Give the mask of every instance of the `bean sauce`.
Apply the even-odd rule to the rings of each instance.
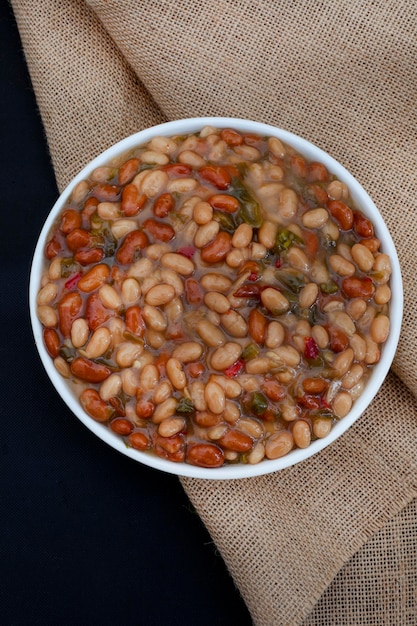
[[[94,419],[105,424],[130,447],[171,460],[211,468],[233,463],[259,463],[278,458],[329,434],[334,422],[345,417],[363,390],[389,333],[391,259],[383,252],[371,222],[354,204],[348,188],[320,163],[309,161],[278,139],[228,129],[206,128],[188,136],[158,137],[126,154],[118,163],[99,168],[75,187],[45,246],[45,268],[38,296],[38,316],[43,326],[45,346],[59,373],[70,381],[84,410]]]

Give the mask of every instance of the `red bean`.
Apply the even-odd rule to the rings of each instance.
[[[61,332],[64,337],[69,337],[70,335],[72,323],[80,314],[82,306],[82,297],[76,292],[68,292],[61,299],[58,306],[59,320],[59,327]]]
[[[52,358],[56,358],[59,354],[60,348],[60,340],[58,334],[55,329],[51,328],[45,328],[43,332],[43,339],[48,353]]]
[[[374,229],[372,224],[370,220],[365,217],[362,213],[358,211],[353,211],[353,227],[356,233],[361,237],[368,238],[373,237],[374,233]]]
[[[68,209],[63,212],[60,223],[60,231],[64,234],[69,234],[73,230],[81,227],[82,223],[82,218],[80,213],[74,209]]]
[[[90,247],[91,239],[91,234],[87,229],[76,228],[67,235],[66,240],[67,245],[70,250],[74,252],[82,248]]]
[[[155,239],[159,241],[166,242],[172,240],[175,236],[175,232],[171,225],[166,223],[151,219],[148,219],[143,222],[143,228]]]
[[[82,391],[80,395],[80,402],[86,412],[97,421],[102,422],[108,421],[114,413],[114,409],[101,399],[99,394],[96,389],[89,388]]]
[[[115,315],[114,311],[109,309],[105,308],[100,297],[97,292],[90,295],[87,300],[86,304],[85,317],[87,321],[89,328],[93,331],[103,324],[109,319]]]
[[[342,282],[342,290],[345,295],[350,298],[362,298],[366,300],[372,297],[375,290],[375,288],[370,278],[361,278],[354,276],[345,278]]]
[[[126,436],[132,433],[134,427],[132,423],[128,419],[121,417],[115,417],[110,423],[110,427],[113,432],[122,436]]]
[[[141,310],[139,306],[130,306],[126,311],[125,316],[126,330],[139,337],[141,337],[145,334],[146,327],[145,323],[143,319]]]
[[[127,217],[131,217],[137,215],[141,211],[145,204],[147,199],[146,195],[140,193],[136,185],[130,183],[124,187],[123,192],[122,190],[121,208],[122,213]]]
[[[109,377],[112,372],[106,365],[92,361],[92,360],[82,357],[76,357],[71,364],[71,373],[82,380],[93,383],[97,383],[102,382]]]
[[[236,131],[232,129],[223,129],[220,134],[221,137],[228,145],[233,146],[241,145],[243,142],[243,137]]]
[[[201,249],[201,258],[203,262],[211,264],[218,263],[222,262],[226,257],[232,246],[231,241],[231,235],[224,231],[220,231],[214,240]]]
[[[226,190],[230,186],[231,180],[231,176],[227,168],[221,166],[211,165],[207,165],[202,167],[198,170],[200,177],[204,180],[210,183],[217,188],[221,190]]]
[[[220,447],[213,444],[205,443],[199,443],[188,446],[187,451],[186,459],[188,463],[201,467],[211,468],[220,467],[224,464],[224,454]]]
[[[353,213],[351,209],[343,202],[339,200],[328,200],[327,207],[332,216],[338,223],[343,230],[348,230],[352,228],[353,222]]]
[[[119,169],[118,176],[118,182],[121,186],[125,185],[131,181],[137,172],[139,168],[140,164],[140,160],[137,158],[131,158],[124,162]]]
[[[170,212],[175,208],[175,201],[171,193],[164,193],[154,201],[153,208],[153,212],[156,217],[162,218],[167,217]]]
[[[107,201],[112,202],[116,201],[120,199],[120,187],[113,185],[105,183],[99,183],[93,188],[92,193],[100,202]]]
[[[78,263],[83,266],[89,265],[95,263],[99,263],[103,259],[105,255],[103,249],[99,248],[89,248],[85,249],[81,249],[77,250],[74,254],[74,260]]]
[[[128,439],[131,446],[136,449],[141,451],[145,450],[149,448],[151,444],[149,439],[143,432],[137,431],[130,434]]]
[[[133,263],[138,252],[139,251],[147,246],[149,242],[145,233],[141,230],[135,230],[127,234],[116,253],[116,260],[122,265],[127,265]]]

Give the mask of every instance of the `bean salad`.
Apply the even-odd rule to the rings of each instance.
[[[206,126],[197,133],[170,137],[157,136],[115,162],[97,168],[74,188],[45,245],[45,267],[36,304],[45,346],[59,373],[70,382],[85,412],[124,439],[127,446],[173,461],[211,468],[233,463],[255,464],[282,457],[295,448],[307,448],[313,440],[327,436],[336,421],[346,416],[364,389],[389,333],[391,258],[381,250],[372,222],[355,206],[347,185],[336,178],[322,163],[310,161],[276,137]]]

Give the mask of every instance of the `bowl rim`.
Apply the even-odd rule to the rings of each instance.
[[[309,141],[293,133],[273,125],[237,117],[191,117],[167,122],[143,129],[126,137],[109,147],[84,166],[60,194],[49,213],[39,234],[30,269],[29,292],[29,304],[31,324],[35,342],[41,361],[51,382],[72,413],[94,434],[114,449],[134,460],[154,469],[178,476],[212,480],[239,479],[269,474],[290,467],[310,458],[329,446],[343,434],[358,420],[377,394],[387,375],[395,355],[400,335],[403,312],[403,286],[398,255],[390,233],[380,212],[371,198],[356,178],[340,163],[325,151]],[[392,271],[390,286],[392,293],[390,312],[390,334],[383,348],[381,360],[375,366],[362,394],[356,401],[347,416],[338,421],[326,437],[313,441],[307,449],[295,449],[285,456],[274,460],[265,459],[257,464],[231,464],[216,468],[203,468],[182,462],[178,463],[163,459],[152,453],[138,451],[127,446],[121,437],[115,434],[105,425],[97,422],[84,411],[65,380],[56,370],[43,342],[41,324],[37,316],[36,297],[39,289],[44,259],[43,253],[45,240],[76,184],[88,176],[97,166],[107,164],[135,147],[146,143],[154,136],[170,136],[195,132],[206,126],[212,126],[216,128],[232,128],[243,131],[278,137],[310,160],[317,160],[323,163],[332,174],[347,184],[354,203],[373,223],[376,235],[383,241],[383,251],[391,257]]]

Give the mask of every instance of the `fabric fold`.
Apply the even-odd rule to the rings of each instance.
[[[333,155],[358,178],[380,208],[396,243],[403,272],[406,304],[403,330],[393,368],[375,400],[350,431],[328,449],[296,467],[263,477],[227,482],[182,479],[182,485],[206,525],[238,587],[257,626],[341,623],[334,615],[362,615],[363,623],[374,623],[372,613],[362,613],[337,581],[348,580],[355,567],[367,568],[386,585],[394,585],[407,601],[396,607],[399,625],[412,614],[410,574],[404,575],[405,561],[393,556],[410,540],[417,490],[417,388],[415,288],[417,234],[411,198],[416,197],[417,123],[415,68],[417,21],[414,9],[403,0],[393,6],[382,1],[364,3],[356,0],[302,2],[290,7],[287,3],[211,0],[169,2],[97,0],[12,0],[13,6],[60,190],[90,159],[110,145],[137,130],[173,118],[215,115],[249,118],[275,124],[309,139]],[[381,549],[392,556],[389,581],[380,558]],[[408,568],[416,567],[416,560],[408,559]]]

